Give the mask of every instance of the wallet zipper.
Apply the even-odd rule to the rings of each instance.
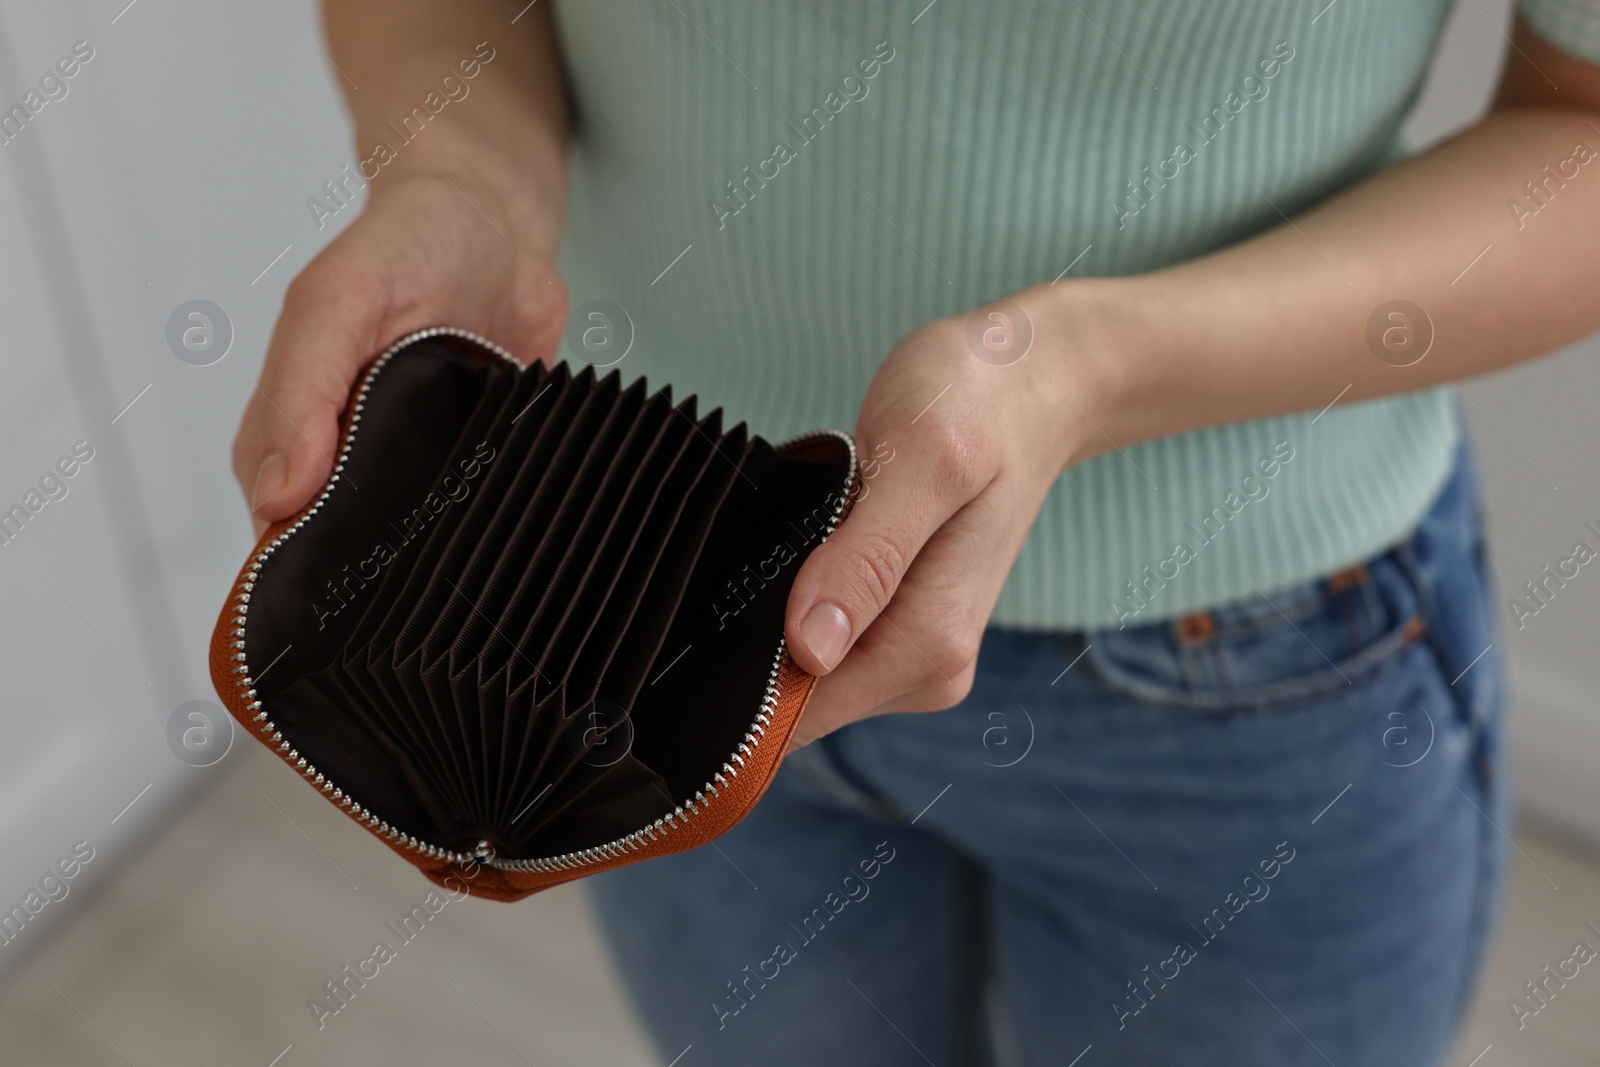
[[[571,871],[617,859],[690,827],[722,789],[728,788],[765,738],[766,729],[783,696],[778,677],[786,650],[786,639],[781,637],[769,671],[762,703],[739,745],[710,780],[690,798],[650,825],[608,843],[570,853],[535,859],[500,859],[485,840],[471,853],[438,848],[392,826],[358,803],[297,752],[271,721],[255,691],[245,655],[245,622],[256,576],[274,552],[317,513],[340,481],[373,379],[398,351],[418,341],[441,335],[465,339],[521,369],[523,365],[503,348],[473,332],[454,327],[436,326],[412,332],[395,342],[364,372],[332,475],[320,496],[304,513],[254,556],[233,598],[236,606],[232,626],[234,673],[259,734],[305,778],[340,807],[386,840],[431,860],[454,865],[476,864],[513,873]],[[802,433],[775,446],[779,452],[809,441],[832,437],[846,444],[850,460],[844,485],[847,491],[855,479],[859,459],[853,437],[840,431],[823,429]],[[841,520],[849,496],[846,491],[835,504],[822,540],[832,535]]]

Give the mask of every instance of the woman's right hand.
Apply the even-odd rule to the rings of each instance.
[[[555,272],[549,225],[518,197],[516,179],[491,153],[451,152],[448,166],[429,167],[418,159],[407,173],[381,173],[368,187],[364,212],[292,281],[272,336],[259,382],[245,412],[232,450],[233,468],[251,511],[257,536],[271,523],[290,517],[306,505],[328,480],[338,446],[338,421],[357,376],[366,364],[404,334],[433,325],[452,325],[482,334],[526,362],[553,358],[566,318],[566,292]]]

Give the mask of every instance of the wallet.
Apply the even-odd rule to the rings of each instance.
[[[616,866],[690,849],[721,835],[749,812],[771,781],[816,681],[787,655],[783,626],[788,592],[805,557],[842,522],[859,487],[854,443],[847,433],[820,430],[774,445],[670,392],[586,367],[522,365],[496,345],[465,331],[439,326],[404,337],[362,372],[341,420],[338,450],[328,482],[301,513],[268,529],[250,555],[217,624],[209,656],[215,688],[234,717],[325,796],[439,884],[504,901]]]

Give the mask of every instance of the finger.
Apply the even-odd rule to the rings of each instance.
[[[1009,559],[1027,532],[1004,493],[992,487],[946,522],[919,553],[889,608],[868,627],[843,663],[818,682],[796,732],[795,748],[860,718],[893,712],[939,710],[957,705],[969,692],[985,623],[1005,579],[1005,568],[995,566],[996,559]]]
[[[947,666],[954,673],[933,675],[930,682],[927,672],[909,658],[919,654],[908,649],[904,634],[881,630],[883,615],[863,636],[842,666],[819,680],[789,743],[788,750],[798,749],[845,726],[864,719],[899,712],[943,710],[958,705],[971,690],[976,671],[976,655],[968,659],[964,667]],[[880,701],[862,698],[865,687],[880,694],[893,687],[894,693]]]
[[[895,444],[894,462],[883,465],[840,528],[814,550],[798,574],[790,595],[785,619],[790,655],[810,674],[825,674],[835,668],[889,603],[922,547],[950,516],[979,493],[990,478],[971,449],[965,449],[952,437],[902,431]]]
[[[269,347],[260,382],[251,397],[234,449],[234,470],[259,531],[267,524],[287,518],[303,508],[330,477],[338,444],[338,422],[358,372],[387,339],[377,335],[387,315],[387,297],[382,284],[314,264],[292,283]]]

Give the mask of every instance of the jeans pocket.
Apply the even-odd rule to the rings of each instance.
[[[1388,553],[1332,576],[1226,608],[1194,614],[1172,622],[1089,632],[1085,657],[1099,683],[1119,695],[1175,710],[1220,715],[1290,710],[1338,693],[1374,676],[1426,633],[1422,599],[1412,570]]]

